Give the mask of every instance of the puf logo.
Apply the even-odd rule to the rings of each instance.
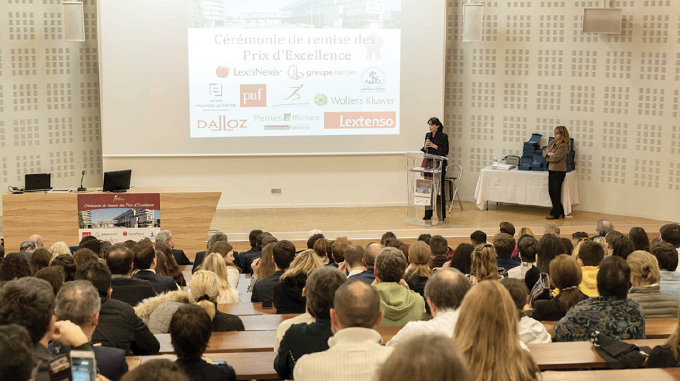
[[[266,84],[240,84],[240,107],[266,107]]]
[[[233,120],[227,120],[225,116],[219,116],[217,120],[197,120],[197,128],[202,129],[208,128],[212,131],[229,131],[233,130],[237,128],[248,128],[247,124],[247,119]]]

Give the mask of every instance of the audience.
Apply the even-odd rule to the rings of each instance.
[[[555,321],[561,319],[576,304],[588,298],[578,287],[582,282],[582,269],[574,258],[564,254],[556,257],[549,265],[549,272],[551,285],[560,291],[558,295],[550,299],[541,299],[534,301],[533,310],[531,316],[535,319],[541,321]]]
[[[605,237],[610,231],[614,230],[614,225],[607,219],[600,219],[597,223],[596,228],[597,236]]]
[[[155,241],[155,245],[157,249],[159,245],[169,246],[172,257],[171,259],[169,254],[164,252],[168,258],[168,261],[171,261],[178,266],[181,265],[188,265],[193,264],[186,256],[183,250],[176,249],[174,237],[170,230],[162,230],[156,234]],[[170,274],[169,275],[174,276]]]
[[[518,251],[518,256],[521,261],[520,265],[515,267],[508,271],[508,277],[516,279],[524,280],[528,288],[533,286],[539,278],[540,274],[537,270],[534,264],[536,260],[538,242],[532,235],[521,235],[517,243]]]
[[[33,379],[33,370],[34,364],[31,339],[26,329],[22,326],[15,324],[7,324],[5,325],[0,325],[0,360],[0,373],[6,381],[27,381]]]
[[[506,288],[496,281],[482,281],[471,289],[466,295],[461,305],[458,319],[454,331],[454,340],[466,357],[473,380],[480,381],[492,380],[497,381],[521,381],[536,380],[539,375],[539,369],[519,337],[517,308]]]
[[[345,265],[339,268],[347,273],[348,277],[357,275],[363,272],[365,269],[362,262],[364,253],[364,248],[360,245],[355,244],[351,244],[345,248],[343,255]]]
[[[77,268],[75,261],[71,254],[61,254],[51,260],[50,266],[58,266],[63,268],[65,276],[65,282],[68,282],[74,280],[75,275]]]
[[[229,267],[236,268],[233,266],[227,266],[223,256],[218,253],[211,253],[204,261],[201,267],[202,270],[213,272],[218,278],[220,282],[219,296],[217,302],[218,304],[227,303],[238,303],[241,301],[240,294],[230,282],[231,278],[228,269]],[[236,278],[238,279],[238,272],[237,270]]]
[[[262,252],[263,242],[266,237],[272,235],[269,233],[260,231],[255,237],[255,247],[251,247],[250,253],[247,253],[244,257],[244,263],[243,272],[253,274],[252,263],[259,258],[261,258]]]
[[[89,249],[99,256],[101,256],[102,245],[102,241],[99,241],[101,240],[95,238],[95,239],[88,240],[83,243],[80,247],[81,248]]]
[[[380,308],[384,313],[384,318],[380,326],[403,326],[410,321],[420,320],[425,312],[425,305],[423,297],[416,292],[409,289],[401,284],[407,267],[407,262],[402,252],[396,248],[385,247],[376,258],[375,269],[375,279],[373,286],[379,294],[380,300]]]
[[[515,228],[513,224],[509,222],[501,222],[499,225],[499,232],[502,233],[509,234],[507,235],[514,236],[515,234]]]
[[[246,261],[246,256],[249,255],[254,254],[254,259],[253,256],[250,262],[252,264],[259,257],[258,254],[259,251],[261,256],[262,248],[265,246],[261,238],[259,243],[257,239],[259,235],[263,233],[263,231],[259,229],[255,229],[250,231],[248,239],[249,239],[250,249],[244,252],[239,253],[238,258],[238,265],[245,273],[246,267],[245,265]]]
[[[30,236],[28,240],[34,242],[36,245],[36,249],[43,249],[44,247],[43,239],[40,235],[36,234],[34,234]]]
[[[219,254],[223,258],[223,262],[225,266],[226,275],[226,279],[231,287],[235,290],[238,286],[240,273],[238,267],[234,263],[234,251],[232,245],[223,241],[215,243],[209,250],[209,254]],[[201,269],[211,271],[203,266],[201,266]]]
[[[376,243],[370,243],[365,247],[362,263],[365,269],[364,271],[354,274],[350,274],[348,277],[349,280],[356,279],[363,281],[368,284],[372,284],[375,280],[375,275],[374,266],[376,258],[383,248],[382,244]]]
[[[75,251],[73,255],[73,258],[77,268],[81,268],[85,264],[89,262],[98,262],[99,258],[96,253],[89,249],[82,248]]]
[[[62,254],[66,254],[71,255],[71,252],[68,246],[65,242],[57,242],[50,246],[50,247],[48,251],[51,255],[51,258],[55,258],[60,255]]]
[[[313,250],[307,249],[297,255],[287,270],[283,273],[279,279],[279,283],[274,287],[273,294],[273,302],[278,314],[299,313],[304,313],[305,309],[306,303],[303,291],[307,278],[311,272],[319,268],[323,267],[321,260]]]
[[[268,277],[259,279],[253,287],[251,298],[251,302],[273,303],[274,289],[280,282],[280,278],[289,267],[295,256],[295,247],[290,241],[282,240],[273,244],[273,257],[275,265],[275,272]]]
[[[120,242],[112,246],[106,258],[106,264],[109,268],[112,275],[111,286],[113,290],[111,298],[122,301],[134,306],[144,299],[155,296],[156,292],[151,284],[148,280],[136,279],[131,277],[131,273],[134,265],[134,255],[133,251]]]
[[[294,380],[299,381],[314,381],[323,380],[346,381],[373,381],[378,370],[391,353],[393,348],[380,345],[381,335],[374,329],[380,325],[384,313],[380,308],[380,297],[373,287],[359,280],[350,280],[339,287],[335,293],[333,303],[333,307],[330,311],[331,327],[334,336],[328,340],[329,350],[302,356],[297,362],[294,369]],[[384,250],[396,250],[391,247]]]
[[[530,228],[526,227],[522,227],[519,231],[519,234],[518,234],[520,237],[524,235],[528,235],[532,237],[534,237],[534,233],[533,232]]]
[[[572,233],[572,244],[575,248],[577,246],[578,242],[580,242],[582,240],[589,239],[589,236],[587,232],[581,232],[583,231],[579,232],[576,232]]]
[[[573,244],[571,240],[567,238],[561,237],[561,240],[565,249],[565,254],[569,255],[571,256],[574,249],[574,248]]]
[[[468,381],[472,379],[465,360],[460,350],[452,339],[438,335],[426,335],[424,336],[410,339],[395,349],[382,366],[376,378],[379,381],[403,381],[426,380],[449,381]]]
[[[591,339],[591,334],[597,331],[618,340],[635,339],[645,339],[645,328],[644,313],[638,302],[626,298],[630,284],[631,271],[625,260],[616,256],[609,256],[601,262],[597,277],[597,285],[600,296],[587,299],[577,304],[568,311],[566,315],[555,324],[553,341],[586,341]]]
[[[467,278],[473,286],[484,280],[498,280],[504,276],[499,273],[496,263],[493,246],[489,244],[485,244],[483,245],[478,245],[472,255],[471,269],[470,274],[466,274]]]
[[[328,249],[329,242],[327,241],[322,233],[316,233],[311,235],[308,239],[307,244],[307,249],[311,249],[315,251],[315,252],[324,263],[327,263],[328,259]]]
[[[31,275],[35,275],[36,272],[43,268],[48,267],[52,258],[51,254],[48,250],[44,249],[38,249],[32,254],[29,266],[30,267]]]
[[[101,303],[98,292],[90,282],[85,280],[67,282],[56,297],[56,319],[62,321],[69,321],[79,326],[91,343],[93,334],[98,324]],[[121,349],[102,346],[92,346],[98,370],[100,374],[111,380],[118,380],[129,370],[125,357],[125,351]],[[71,347],[56,340],[49,344],[50,351],[55,354],[71,353]]]
[[[487,235],[483,231],[477,230],[471,234],[470,239],[472,246],[475,247],[481,244],[486,244],[487,242]]]
[[[556,223],[552,222],[550,222],[544,226],[544,236],[547,235],[554,235],[558,237],[559,237],[560,233],[560,228]]]
[[[175,381],[190,381],[189,377],[185,374],[181,367],[174,362],[164,359],[158,359],[145,362],[126,374],[120,381],[148,381],[152,380]]]
[[[561,240],[557,235],[551,234],[547,234],[542,236],[538,243],[537,259],[536,266],[541,273],[549,273],[549,263],[557,256],[561,254],[566,254],[566,250]]]
[[[29,240],[21,243],[19,248],[20,252],[25,258],[29,264],[31,259],[32,254],[37,248],[36,244],[33,240]]]
[[[76,280],[86,280],[92,283],[99,294],[101,305],[99,312],[98,324],[92,336],[92,342],[102,344],[103,346],[123,349],[126,354],[147,355],[158,353],[160,346],[159,342],[146,325],[134,312],[133,308],[127,303],[111,298],[112,291],[111,286],[111,273],[105,265],[99,262],[87,262],[76,272]]]
[[[680,253],[680,224],[670,223],[672,224],[667,224],[662,226],[660,230],[660,237],[663,242],[671,243],[675,248],[679,255]],[[680,270],[675,269],[679,272]]]
[[[615,230],[611,230],[605,235],[606,253],[608,255],[612,255],[613,253],[613,244],[614,240],[622,236],[623,236],[623,234]]]
[[[276,237],[269,235],[262,240],[262,252],[261,257],[253,261],[251,265],[253,272],[250,283],[247,288],[247,292],[252,292],[254,285],[259,279],[263,279],[269,277],[276,271],[276,267],[273,256],[273,250],[274,244],[279,241]]]
[[[132,275],[132,278],[148,281],[152,286],[155,292],[159,294],[164,292],[178,289],[178,286],[172,277],[161,275],[156,273],[157,258],[155,247],[146,247],[134,253],[134,266],[137,271],[136,273]]]
[[[52,288],[55,296],[56,296],[61,288],[65,282],[65,274],[62,266],[51,266],[42,269],[37,272],[33,275],[37,278],[42,279],[48,282]]]
[[[426,242],[429,246],[430,245],[431,237],[432,237],[430,234],[426,233],[422,234],[420,234],[417,240],[420,241]]]
[[[515,247],[516,242],[512,235],[505,233],[499,233],[494,236],[493,241],[494,252],[496,255],[496,264],[498,268],[505,272],[507,272],[521,264],[511,258],[516,246]]]
[[[216,364],[207,361],[202,357],[207,347],[215,323],[204,309],[195,305],[183,305],[173,314],[170,323],[170,332],[171,342],[177,357],[176,363],[184,370],[191,380],[198,381],[236,381],[237,377],[233,368],[226,363]],[[202,272],[197,270],[196,274]]]
[[[639,303],[643,310],[645,318],[665,318],[678,316],[678,307],[679,301],[672,295],[660,292],[660,272],[657,259],[651,254],[645,251],[635,251],[627,257],[626,261],[630,267],[631,273],[631,283],[633,287],[629,291],[628,298],[634,300]]]
[[[196,304],[205,310],[211,318],[213,332],[244,331],[243,323],[239,317],[221,312],[217,309],[217,303],[220,287],[220,281],[214,273],[203,270],[198,270],[191,277],[188,291],[179,290],[167,292],[158,296],[144,300],[134,308],[136,314],[147,322],[152,333],[168,333],[172,316],[183,304]]]
[[[404,279],[411,290],[415,291],[423,297],[426,283],[433,273],[430,267],[430,262],[432,258],[431,248],[424,242],[419,242],[414,243],[409,250],[411,263],[407,268]]]
[[[184,277],[181,269],[175,257],[175,250],[166,244],[157,242],[155,246],[158,257],[158,251],[165,255],[165,274],[161,275],[166,275],[171,277],[174,279],[178,286],[182,287],[186,286],[186,281]],[[176,250],[182,254],[177,254],[180,258],[180,260],[183,255],[186,259],[186,256],[182,250]],[[189,263],[183,263],[186,264],[193,264],[188,259],[185,262],[189,261]]]
[[[425,287],[425,295],[433,317],[431,320],[423,321],[410,321],[385,345],[390,346],[397,346],[410,339],[416,339],[428,335],[439,335],[448,337],[452,337],[459,313],[458,309],[464,297],[472,286],[462,273],[456,269],[442,269],[434,274],[428,281]]]
[[[651,252],[656,258],[658,262],[660,270],[660,292],[670,294],[676,297],[676,299],[680,300],[680,273],[676,272],[678,265],[678,254],[673,245],[667,242],[660,241],[651,243]]]
[[[577,260],[582,272],[582,282],[578,285],[580,290],[589,297],[595,297],[599,295],[597,285],[597,275],[599,270],[599,266],[605,255],[605,252],[601,245],[589,240],[585,240],[579,244],[578,258]]]
[[[226,234],[219,231],[210,236],[206,244],[206,249],[208,250],[217,242],[228,242],[228,238]],[[206,251],[201,251],[196,253],[192,269],[192,273],[198,270],[198,268],[202,263],[206,255]]]
[[[430,264],[431,269],[442,267],[447,260],[448,248],[448,242],[443,236],[439,235],[435,235],[431,238],[430,245],[432,256],[432,260]]]
[[[455,250],[451,259],[448,263],[443,266],[457,269],[464,274],[469,274],[471,270],[472,255],[474,248],[471,244],[465,243],[461,243]]]
[[[11,253],[6,255],[0,263],[0,281],[10,281],[14,279],[30,276],[31,275],[31,271],[29,263],[25,256],[21,253]]]
[[[646,368],[655,368],[678,367],[680,366],[680,320],[679,320],[675,330],[671,336],[668,339],[664,345],[659,345],[653,348],[650,353],[646,363]]]
[[[320,352],[328,349],[328,339],[334,335],[331,329],[330,310],[333,306],[333,299],[336,291],[347,279],[343,273],[331,266],[327,266],[313,271],[307,279],[305,289],[307,311],[315,320],[310,324],[303,323],[291,325],[287,330],[280,343],[274,363],[274,367],[279,376],[284,379],[292,379],[296,361],[306,354]]]
[[[528,316],[524,313],[524,309],[527,303],[529,291],[525,284],[522,280],[509,278],[505,278],[499,282],[508,290],[517,308],[519,319],[518,325],[520,341],[525,344],[536,343],[547,343],[551,342],[551,337],[542,323]]]
[[[344,252],[345,248],[346,248],[352,244],[346,237],[338,237],[333,243],[331,247],[332,258],[333,262],[328,264],[336,268],[345,261],[344,256]]]
[[[625,260],[634,250],[634,246],[632,241],[628,237],[621,235],[614,238],[611,243],[612,249],[612,255],[621,257]]]
[[[633,244],[634,250],[640,250],[650,252],[650,241],[648,236],[646,232],[643,228],[639,227],[634,227],[629,230],[628,236]]]

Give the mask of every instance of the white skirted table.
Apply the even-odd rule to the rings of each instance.
[[[479,210],[485,210],[487,201],[548,207],[552,207],[548,191],[548,171],[543,171],[495,170],[490,167],[485,167],[480,173],[474,195]],[[576,171],[570,171],[566,176],[562,186],[562,194],[561,198],[565,215],[571,214],[572,206],[580,204]]]

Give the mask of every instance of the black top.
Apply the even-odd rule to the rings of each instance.
[[[187,265],[192,264],[192,263],[185,254],[183,250],[172,249],[172,253],[174,258],[178,265]]]
[[[139,270],[136,274],[132,275],[132,278],[137,279],[146,280],[150,282],[156,293],[162,293],[167,291],[171,291],[178,290],[177,284],[173,277],[161,275],[149,270]]]
[[[365,270],[362,272],[358,274],[349,276],[348,278],[349,280],[356,279],[360,280],[368,284],[372,284],[375,279],[375,277],[373,269],[369,269],[371,270]]]
[[[260,258],[262,254],[262,251],[257,249],[258,248],[252,248],[249,253],[247,253],[244,257],[244,263],[243,272],[252,274],[253,272],[252,268],[251,266],[254,260]]]
[[[132,306],[136,306],[141,301],[146,298],[153,297],[157,294],[152,285],[149,281],[145,280],[128,277],[122,278],[113,278],[111,281],[111,286],[112,290],[111,298],[125,302]]]
[[[150,331],[144,322],[135,314],[133,309],[129,304],[113,299],[102,299],[99,315],[99,321],[92,338],[92,343],[100,343],[104,346],[123,349],[128,354],[133,353],[136,355],[151,355],[159,352],[160,345],[157,339]]]
[[[314,353],[324,351],[328,349],[328,339],[333,336],[330,319],[317,319],[314,323],[308,324],[304,323],[292,325],[286,332],[281,341],[278,352],[274,362],[274,367],[278,374],[283,379],[293,379],[294,366],[299,358],[306,354]]]
[[[199,251],[201,252],[197,252],[193,263],[192,270],[192,274],[196,271],[197,267],[201,265],[204,259],[206,252],[207,251]]]
[[[251,298],[251,302],[273,302],[274,287],[279,284],[279,280],[284,271],[276,271],[271,275],[263,279],[259,280],[254,284],[252,293]]]
[[[536,283],[540,278],[540,271],[537,267],[533,267],[527,271],[525,275],[525,284],[526,284],[529,291],[531,292],[531,291]]]
[[[670,345],[661,345],[653,348],[648,358],[646,365],[647,368],[655,368],[676,367],[680,366],[677,359],[676,360],[674,356]]]
[[[193,359],[189,360],[177,359],[176,362],[185,372],[191,380],[198,381],[236,381],[237,379],[234,369],[226,363],[222,364],[210,364],[200,358],[198,359]]]
[[[429,305],[426,300],[424,293],[424,289],[426,284],[429,279],[428,277],[425,277],[411,273],[410,274],[406,274],[404,278],[410,289],[418,293],[422,296],[425,301],[426,313],[429,314],[431,313]]]
[[[217,310],[212,322],[212,332],[244,331],[245,329],[242,320],[238,316],[224,313]]]
[[[302,296],[302,290],[305,286],[307,278],[307,274],[300,274],[298,275],[286,278],[274,287],[273,301],[278,314],[304,313],[306,305],[306,298]]]

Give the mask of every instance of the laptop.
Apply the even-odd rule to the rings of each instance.
[[[38,174],[25,174],[25,191],[39,191],[48,190],[52,189],[51,184],[51,173],[42,173]]]

